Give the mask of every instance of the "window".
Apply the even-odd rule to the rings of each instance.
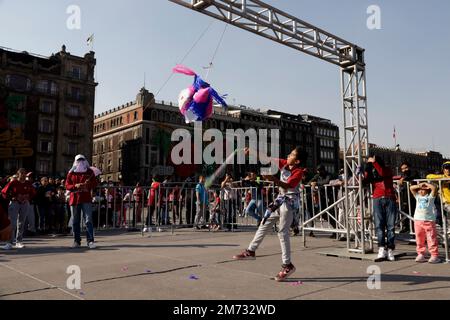
[[[41,160],[37,162],[38,170],[41,174],[45,173],[49,173],[50,171],[50,161],[48,160]]]
[[[52,152],[52,142],[47,140],[41,140],[40,143],[40,151],[43,152],[47,153],[48,152]]]
[[[81,89],[77,87],[71,87],[71,96],[74,98],[80,98],[81,96]]]
[[[138,113],[136,110],[134,113],[134,120],[138,120]]]
[[[77,66],[74,66],[72,69],[72,77],[79,80],[81,79],[81,68]]]
[[[24,76],[20,75],[7,75],[5,81],[6,86],[10,88],[12,88],[18,91],[30,91],[31,89],[31,80],[28,78]]]
[[[78,143],[70,142],[68,144],[68,154],[73,155],[79,154],[78,153]]]
[[[150,144],[150,128],[146,128],[146,144]]]
[[[58,88],[57,84],[53,81],[47,80],[39,80],[36,85],[36,91],[47,94],[56,95],[58,92]]]
[[[53,113],[53,103],[50,101],[42,101],[40,107],[40,111],[44,113]]]
[[[69,123],[69,134],[74,135],[78,135],[80,131],[79,128],[79,124],[74,122],[70,122],[72,123]]]
[[[57,95],[58,93],[58,87],[56,83],[52,81],[50,83],[50,94],[53,95]]]
[[[79,106],[77,105],[69,105],[67,108],[67,115],[74,117],[79,117],[81,114],[81,110]]]
[[[51,120],[44,119],[40,121],[40,131],[44,133],[52,133],[53,129],[53,124]]]
[[[49,84],[47,80],[39,80],[36,85],[36,90],[39,92],[43,93],[47,93],[49,90]]]

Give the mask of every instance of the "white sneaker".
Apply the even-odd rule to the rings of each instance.
[[[90,242],[88,245],[89,249],[96,249],[96,244],[95,246],[94,242]]]
[[[14,247],[18,249],[26,248],[25,247],[25,245],[23,243],[19,242],[18,241]]]
[[[386,259],[386,249],[384,248],[379,248],[378,257],[376,258],[381,259]]]
[[[1,249],[6,250],[12,250],[13,248],[13,247],[11,243],[7,243],[7,244],[1,247]]]
[[[148,232],[148,228],[146,226],[143,230],[144,233]]]
[[[391,261],[395,261],[395,259],[394,250],[390,249],[388,251],[388,260]]]
[[[418,254],[418,255],[415,260],[415,262],[421,263],[426,262],[427,262],[427,260],[423,254]]]
[[[428,261],[428,263],[433,264],[441,263],[441,261],[439,257],[431,257]]]
[[[75,242],[71,245],[72,250],[73,249],[80,248],[81,246],[79,243]]]

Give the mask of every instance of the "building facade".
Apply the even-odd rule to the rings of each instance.
[[[370,153],[383,159],[387,165],[391,167],[395,175],[400,174],[400,166],[402,162],[407,161],[411,165],[411,169],[416,172],[421,178],[425,178],[427,174],[438,172],[442,171],[442,165],[445,161],[441,153],[433,151],[431,151],[416,153],[406,151],[399,149],[391,149],[378,146],[374,144],[370,144]]]
[[[173,175],[182,178],[198,173],[211,174],[217,166],[195,165],[185,165],[175,166],[171,163],[170,154],[175,142],[171,142],[171,136],[174,129],[183,128],[189,130],[193,135],[193,126],[186,124],[176,105],[162,101],[156,102],[152,94],[143,87],[138,94],[136,100],[95,116],[94,125],[93,156],[93,165],[98,167],[103,173],[102,179],[114,181],[122,180],[124,184],[133,184],[139,182],[148,184],[151,176],[168,176]],[[280,134],[278,146],[281,157],[285,157],[297,145],[303,146],[308,153],[307,168],[314,168],[319,164],[324,164],[331,173],[338,173],[339,133],[338,128],[328,120],[309,116],[288,114],[270,110],[265,111],[255,110],[243,106],[235,107],[231,106],[226,110],[219,108],[215,108],[212,117],[203,123],[203,130],[214,128],[219,129],[225,136],[226,130],[242,130],[279,129]],[[249,171],[256,171],[259,166],[247,164],[248,165],[231,165],[229,170],[235,177],[241,177]],[[333,144],[319,144],[326,136]],[[268,144],[268,151],[273,140],[269,133]],[[329,150],[334,156],[325,157]],[[329,132],[322,131],[325,127]],[[315,173],[312,169],[310,174]]]
[[[312,144],[314,166],[316,169],[318,165],[323,165],[327,171],[333,175],[337,175],[339,171],[339,156],[340,144],[339,127],[331,122],[330,120],[309,115],[302,115],[303,120],[311,125],[312,135],[314,140]]]
[[[92,145],[95,93],[96,85],[94,75],[94,71],[96,63],[94,52],[89,52],[83,57],[71,55],[63,45],[61,51],[48,57],[13,50],[0,47],[0,175],[7,175],[11,174],[21,167],[34,172],[36,176],[46,175],[57,176],[65,176],[72,165],[75,155],[81,153],[90,159],[92,155]]]

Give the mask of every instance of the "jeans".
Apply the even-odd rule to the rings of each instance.
[[[381,198],[373,200],[373,205],[374,219],[377,237],[378,243],[378,247],[381,248],[386,247],[386,229],[387,231],[387,248],[394,250],[395,248],[395,224],[397,212],[396,204],[394,200],[389,198]]]
[[[76,243],[81,244],[81,211],[83,211],[83,216],[85,220],[86,228],[86,237],[88,243],[94,242],[94,235],[92,215],[92,203],[82,203],[77,205],[71,206],[71,212],[73,219],[73,226],[74,240]]]
[[[248,250],[252,251],[256,251],[261,244],[265,236],[271,231],[273,226],[279,221],[279,228],[278,237],[279,237],[282,254],[282,262],[285,266],[291,263],[291,255],[290,236],[289,231],[293,220],[294,210],[288,203],[284,203],[279,209],[268,218],[266,223],[260,225],[253,239],[248,248]]]
[[[258,222],[262,220],[261,215],[263,211],[263,204],[262,200],[251,200],[249,204],[246,209],[246,214],[251,216],[257,220]]]
[[[39,219],[39,228],[42,232],[43,231],[50,229],[50,228],[51,222],[50,224],[51,218],[51,209],[50,205],[38,205]]]
[[[194,221],[194,226],[199,226],[203,221],[203,224],[206,224],[206,215],[205,204],[203,203],[197,203],[197,212]]]
[[[8,214],[11,225],[12,230],[10,244],[19,243],[23,241],[23,237],[25,224],[25,220],[32,210],[32,206],[28,202],[20,203],[16,201],[12,201],[9,206],[8,210]]]

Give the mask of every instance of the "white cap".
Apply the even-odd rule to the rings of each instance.
[[[81,159],[87,160],[85,159],[87,158],[83,155],[80,154],[75,157],[75,161],[77,161]]]

